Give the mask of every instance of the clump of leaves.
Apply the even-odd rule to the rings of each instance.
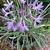
[[[27,0],[18,0],[15,2],[14,0],[14,2],[10,0],[11,1],[7,0],[6,3],[5,3],[3,8],[0,10],[2,10],[1,14],[2,12],[2,16],[0,16],[2,19],[2,20],[6,21],[3,23],[4,25],[3,27],[1,24],[0,29],[1,35],[4,35],[0,37],[1,41],[5,39],[3,38],[7,38],[11,37],[11,41],[13,38],[13,41],[15,36],[16,38],[16,44],[13,46],[17,47],[17,50],[23,49],[25,47],[28,49],[26,50],[30,50],[31,46],[34,45],[36,46],[37,45],[40,47],[43,45],[47,44],[46,34],[50,32],[48,30],[50,29],[46,27],[50,27],[49,23],[49,19],[48,22],[46,18],[45,20],[45,16],[49,14],[50,14],[49,9],[50,9],[49,5],[50,7],[50,3],[47,5],[45,9],[43,9],[44,7],[43,2],[41,2],[37,0],[34,1],[30,0],[31,1]],[[13,42],[12,43],[13,45]]]

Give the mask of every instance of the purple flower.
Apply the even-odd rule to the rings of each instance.
[[[13,22],[9,21],[8,23],[7,21],[7,29],[9,30],[16,31],[17,29],[17,24],[16,24]]]
[[[35,10],[42,11],[42,8],[45,6],[41,5],[44,3],[40,2],[39,4],[38,0],[36,0],[32,3],[34,4],[28,4],[28,6],[29,6],[33,9]]]
[[[26,1],[24,0],[18,0],[21,2],[19,3],[25,4]]]
[[[10,2],[7,0],[7,4],[4,4],[5,8],[6,6],[5,10],[9,10],[9,9],[14,7],[13,2],[13,1]]]
[[[24,19],[23,21],[21,17],[21,19],[17,24],[17,28],[21,31],[19,32],[24,32],[26,29],[28,32],[28,27],[26,25]]]
[[[43,6],[41,5],[44,3],[40,2],[42,3],[37,4],[37,7],[36,4],[32,6],[34,7],[32,9],[38,10],[42,10]]]
[[[38,25],[36,24],[39,23],[40,24],[43,18],[39,16],[35,17],[34,18],[34,26]]]
[[[6,18],[8,15],[9,14],[11,13],[7,12],[6,12],[4,8],[2,8],[2,12]]]

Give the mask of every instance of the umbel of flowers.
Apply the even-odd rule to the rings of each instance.
[[[6,29],[5,30],[10,33],[12,32],[13,33],[14,32],[14,34],[13,35],[15,35],[17,37],[17,50],[19,50],[19,48],[22,49],[20,48],[21,46],[19,46],[20,44],[19,44],[19,41],[21,39],[21,36],[23,40],[22,41],[23,43],[22,47],[25,47],[25,46],[27,47],[27,50],[29,50],[30,46],[32,46],[34,44],[32,43],[34,41],[34,38],[36,42],[38,43],[38,45],[41,47],[40,43],[42,43],[43,42],[43,45],[47,42],[45,42],[43,37],[46,35],[42,34],[38,32],[39,28],[46,25],[41,25],[44,18],[44,16],[46,16],[46,15],[44,15],[46,13],[46,10],[50,6],[50,4],[44,9],[43,2],[37,0],[34,0],[32,1],[32,0],[16,0],[16,2],[15,3],[12,0],[6,0],[6,3],[4,3],[4,7],[2,8],[2,15],[4,16],[0,18],[3,18],[6,22],[5,22],[6,23],[6,26],[4,26]],[[4,37],[5,35],[3,36]],[[7,35],[8,33],[6,35]],[[43,15],[44,15],[44,16]],[[34,31],[35,30],[35,31]],[[41,31],[41,30],[40,30]],[[15,34],[16,33],[16,34]],[[18,33],[19,33],[19,34]],[[33,39],[33,40],[32,40]]]
[[[40,16],[40,14],[43,10],[43,6],[44,8],[43,4],[44,3],[37,0],[35,0],[32,4],[32,1],[30,0],[30,2],[29,2],[26,0],[18,0],[19,6],[18,4],[19,8],[13,4],[13,1],[9,0],[11,1],[7,0],[7,3],[4,4],[4,8],[2,8],[2,12],[5,18],[9,18],[10,19],[11,17],[12,21],[8,21],[6,22],[7,24],[6,28],[8,29],[6,30],[10,30],[14,31],[19,30],[20,32],[29,31],[29,26],[27,25],[28,23],[26,25],[26,21],[24,21],[28,18],[31,20],[32,24],[32,26],[33,24],[35,28],[37,25],[37,23],[40,24],[43,18],[43,17]],[[18,17],[19,18],[18,22],[14,20],[18,20],[16,18]],[[34,12],[35,12],[35,14],[31,13]],[[14,10],[14,9],[15,9],[15,13]],[[16,8],[18,9],[16,9],[14,8]],[[15,14],[16,12],[16,16]],[[12,12],[11,13],[11,11],[12,11]],[[38,13],[37,14],[37,12],[38,12]],[[29,22],[29,24],[30,24],[30,23]]]

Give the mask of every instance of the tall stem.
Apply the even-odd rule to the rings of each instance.
[[[13,39],[12,41],[12,45],[11,50],[13,50]]]

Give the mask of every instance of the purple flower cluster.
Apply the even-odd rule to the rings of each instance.
[[[7,23],[7,29],[10,30],[16,31],[17,30],[17,26],[16,23],[9,21]]]
[[[5,10],[11,10],[9,9],[14,7],[13,2],[13,1],[10,2],[7,0],[7,4],[4,4],[5,8],[6,6]]]
[[[32,10],[33,9],[37,11],[38,9],[38,11],[42,11],[42,9],[44,6],[43,7],[43,2],[38,2],[38,0],[36,0],[32,3],[28,4],[29,8],[30,6]]]
[[[8,3],[4,4],[5,8],[2,8],[3,15],[6,17],[10,14],[10,8],[13,8],[14,7],[13,2],[13,1],[10,2],[7,0],[7,2]]]
[[[42,19],[44,19],[38,14],[39,15],[34,17],[32,11],[32,9],[38,11],[42,11],[44,9],[41,9],[45,6],[41,5],[44,3],[37,1],[39,0],[35,0],[33,3],[29,3],[25,0],[18,0],[21,5],[20,5],[19,9],[16,10],[19,18],[20,20],[18,22],[10,21],[7,22],[7,29],[10,30],[14,31],[19,30],[21,32],[28,31],[29,30],[28,26],[27,26],[25,21],[24,18],[25,17],[30,19],[32,19],[30,20],[34,22],[31,22],[35,24],[33,24],[35,28],[37,24],[36,23],[39,23],[40,24]],[[13,8],[14,7],[13,2],[14,1],[9,2],[9,0],[7,0],[7,4],[4,4],[5,8],[2,8],[2,11],[5,17],[9,16],[7,15],[10,14],[10,8]],[[24,4],[27,2],[27,5]],[[8,13],[7,11],[8,9]],[[13,15],[13,14],[12,13],[12,15]],[[14,17],[15,19],[15,16]],[[33,20],[34,20],[35,21],[33,21]]]
[[[34,26],[36,27],[37,24],[35,23],[39,23],[40,24],[43,18],[44,17],[36,16],[38,17],[34,17]]]
[[[12,21],[13,22],[9,21],[7,23],[7,29],[10,30],[17,31],[15,30],[20,30],[20,32],[24,32],[26,29],[28,31],[29,30],[27,26],[26,25],[24,20],[22,20],[22,17],[18,23],[15,23]]]

